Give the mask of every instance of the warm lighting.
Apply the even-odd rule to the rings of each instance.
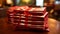
[[[2,5],[3,4],[0,4],[0,8]]]
[[[22,0],[22,2],[30,3],[29,2],[31,1],[29,0]]]
[[[12,4],[12,0],[6,0],[7,4]]]

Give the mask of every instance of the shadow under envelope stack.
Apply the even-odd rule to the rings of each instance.
[[[8,23],[11,23],[13,25],[13,29],[18,29],[31,30],[48,30],[48,12],[46,12],[46,7],[40,8],[41,7],[37,8],[37,7],[32,8],[34,7],[22,6],[16,6],[14,7],[10,7],[7,12],[8,16]]]

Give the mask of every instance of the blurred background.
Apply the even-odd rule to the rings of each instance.
[[[5,10],[6,11],[0,11],[1,16],[4,17],[2,16],[6,16],[6,12],[7,8],[11,7],[12,6],[24,6],[25,5],[33,7],[39,6],[39,3],[36,2],[41,0],[0,0],[0,8],[5,8],[1,10]],[[40,1],[40,6],[46,7],[47,8],[47,12],[49,12],[49,17],[52,18],[57,19],[55,20],[60,20],[60,0],[42,0],[42,4]],[[1,13],[2,12],[2,15]]]

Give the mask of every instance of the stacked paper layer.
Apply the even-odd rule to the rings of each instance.
[[[26,7],[20,6],[22,7],[14,7],[9,9],[7,13],[8,15],[8,21],[13,24],[20,25],[22,28],[22,26],[30,28],[42,28],[47,27],[48,16],[48,12],[46,12],[46,8],[45,7],[43,8],[32,8],[25,6]],[[14,8],[14,9],[13,10],[13,8]]]

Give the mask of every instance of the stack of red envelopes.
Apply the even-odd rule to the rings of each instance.
[[[7,13],[8,15],[8,22],[13,24],[14,26],[15,24],[14,28],[18,27],[20,29],[34,29],[38,30],[43,29],[44,30],[48,30],[48,12],[46,12],[46,7],[40,8],[34,7],[34,8],[26,6],[18,6],[20,7],[16,6],[15,7],[11,7],[9,8]]]

